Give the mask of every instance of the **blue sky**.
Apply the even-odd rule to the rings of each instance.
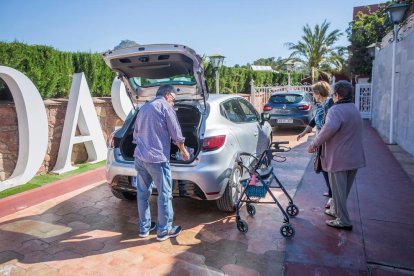
[[[331,30],[338,29],[345,33],[337,45],[348,46],[345,30],[352,19],[353,7],[378,3],[380,1],[358,0],[293,0],[289,1],[271,0],[207,0],[203,1],[191,0],[137,0],[133,1],[85,0],[0,0],[0,41],[11,42],[15,40],[29,44],[47,45],[63,51],[101,52],[111,49],[125,39],[133,40],[140,44],[163,43],[177,43],[189,46],[201,55],[219,53],[226,56],[225,65],[229,66],[250,63],[259,58],[276,57],[287,57],[289,52],[285,45],[286,42],[297,42],[302,34],[302,27],[306,24],[313,26],[326,20],[331,23]]]

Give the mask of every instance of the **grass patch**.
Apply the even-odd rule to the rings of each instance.
[[[0,198],[4,198],[13,195],[29,190],[63,179],[91,170],[99,168],[105,166],[106,160],[100,162],[92,164],[77,164],[78,169],[58,175],[54,174],[48,174],[36,176],[31,180],[25,184],[5,190],[0,192]]]

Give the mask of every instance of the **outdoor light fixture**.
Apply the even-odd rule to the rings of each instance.
[[[376,43],[373,43],[371,44],[366,47],[369,55],[372,59],[375,59],[375,53]]]
[[[387,8],[387,13],[390,20],[394,25],[397,24],[397,25],[401,23],[403,20],[405,13],[409,7],[411,5],[407,4],[393,4]]]
[[[389,143],[392,144],[394,143],[393,135],[394,123],[393,125],[394,115],[394,101],[395,79],[395,63],[396,45],[400,40],[398,37],[398,33],[400,29],[400,23],[403,21],[405,13],[410,5],[408,4],[393,4],[387,8],[387,12],[389,19],[393,24],[393,38],[389,41],[393,42],[392,51],[392,56],[391,79],[391,84],[390,107],[390,122]]]
[[[219,54],[215,54],[210,56],[209,55],[210,63],[213,67],[215,71],[216,90],[216,94],[220,93],[219,92],[219,70],[223,63],[225,56],[223,56]]]
[[[285,63],[286,68],[288,73],[288,86],[291,86],[291,80],[290,73],[293,69],[294,65],[294,62],[290,60],[287,60]]]
[[[377,43],[373,43],[367,46],[366,48],[369,55],[372,59],[373,61],[375,58],[376,52],[377,50],[380,51],[382,46],[380,42],[375,42]]]

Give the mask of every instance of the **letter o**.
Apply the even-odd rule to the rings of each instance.
[[[18,121],[19,137],[19,151],[16,166],[11,176],[6,180],[0,183],[0,191],[23,184],[31,180],[36,174],[42,164],[47,151],[48,141],[48,119],[44,103],[37,89],[30,79],[20,72],[10,67],[0,66],[0,78],[4,80],[11,92],[15,103]]]

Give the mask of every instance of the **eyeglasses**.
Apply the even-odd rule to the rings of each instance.
[[[172,101],[175,101],[176,97],[172,94],[168,94],[171,96]]]

